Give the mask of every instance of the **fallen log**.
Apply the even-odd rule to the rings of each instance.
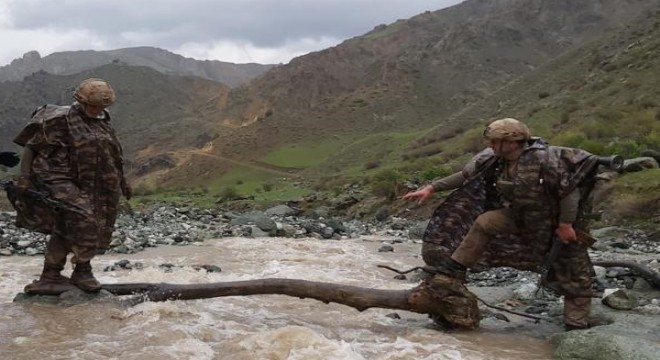
[[[643,278],[655,289],[660,290],[660,274],[659,274],[648,267],[642,264],[637,263],[632,261],[610,260],[606,261],[594,261],[593,265],[604,267],[624,267],[629,269],[639,276]]]
[[[103,284],[101,288],[115,295],[140,295],[144,301],[157,301],[203,299],[228,296],[238,296],[276,294],[315,299],[327,304],[333,302],[349,306],[361,311],[371,308],[382,308],[404,310],[430,315],[433,320],[444,326],[462,329],[473,329],[478,328],[480,317],[476,296],[458,281],[443,275],[436,275],[409,290],[389,290],[373,289],[354,286],[293,279],[261,279],[245,281],[193,284],[147,283],[133,283]],[[58,295],[51,288],[48,295]]]

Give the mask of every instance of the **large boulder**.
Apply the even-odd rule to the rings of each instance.
[[[625,172],[634,172],[641,171],[647,169],[655,169],[659,167],[658,161],[652,157],[637,157],[639,158],[629,159],[625,160],[623,168]]]
[[[576,330],[560,334],[553,337],[552,341],[557,347],[555,351],[554,357],[559,360],[657,360],[660,353],[660,344],[645,339],[623,335],[608,333],[596,327],[588,330]]]

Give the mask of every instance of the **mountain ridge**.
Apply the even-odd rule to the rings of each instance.
[[[92,50],[66,51],[53,53],[43,57],[36,51],[29,51],[19,58],[13,60],[10,64],[0,67],[0,81],[18,81],[35,72],[44,71],[57,75],[70,75],[112,63],[121,63],[134,66],[148,66],[162,73],[186,76],[196,76],[220,82],[233,87],[242,84],[259,75],[273,66],[254,63],[237,64],[215,60],[199,60],[188,58],[160,48],[145,46],[100,51]]]

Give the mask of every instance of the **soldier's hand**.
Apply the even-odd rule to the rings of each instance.
[[[127,199],[125,200],[130,200],[132,196],[132,189],[131,187],[125,179],[122,179],[121,183],[121,187],[122,195]]]
[[[0,152],[0,164],[9,167],[13,167],[17,165],[20,161],[20,159],[18,155],[14,152]]]
[[[431,196],[434,191],[433,187],[430,185],[428,185],[423,188],[419,190],[407,193],[408,194],[403,195],[402,199],[405,200],[417,201],[418,204],[422,204]]]
[[[555,231],[556,234],[563,243],[568,243],[577,241],[577,236],[572,224],[568,223],[560,223],[556,230]]]
[[[25,175],[21,175],[17,180],[16,184],[16,188],[18,192],[24,192],[28,190],[31,186],[31,182],[29,176]]]

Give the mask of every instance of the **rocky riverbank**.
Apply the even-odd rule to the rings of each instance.
[[[562,359],[653,359],[660,349],[660,291],[650,282],[628,267],[596,267],[595,289],[608,295],[594,301],[594,315],[614,320],[613,324],[585,330],[564,333],[561,324],[561,297],[537,288],[538,274],[505,268],[500,268],[469,274],[469,287],[488,303],[543,318],[540,324],[535,324],[528,319],[483,307],[482,327],[496,331],[511,331],[532,334],[553,341],[557,348],[556,357]],[[149,211],[120,215],[108,252],[129,254],[160,245],[186,245],[208,239],[226,237],[271,237],[331,239],[339,240],[378,236],[384,238],[378,251],[394,251],[393,243],[410,241],[419,243],[426,223],[396,217],[370,222],[330,217],[321,209],[302,217],[297,210],[281,204],[268,210],[239,213],[227,210],[163,206]],[[591,233],[599,240],[590,252],[593,261],[634,261],[658,273],[660,269],[660,232],[652,233],[630,228],[609,227],[595,230]],[[28,232],[13,226],[14,213],[4,211],[0,216],[0,255],[38,255],[44,252],[46,236]],[[121,261],[115,267],[139,269],[139,265]],[[417,282],[417,277],[392,274],[404,281]],[[219,267],[207,265],[205,271],[222,271]],[[162,264],[165,272],[168,264]]]

